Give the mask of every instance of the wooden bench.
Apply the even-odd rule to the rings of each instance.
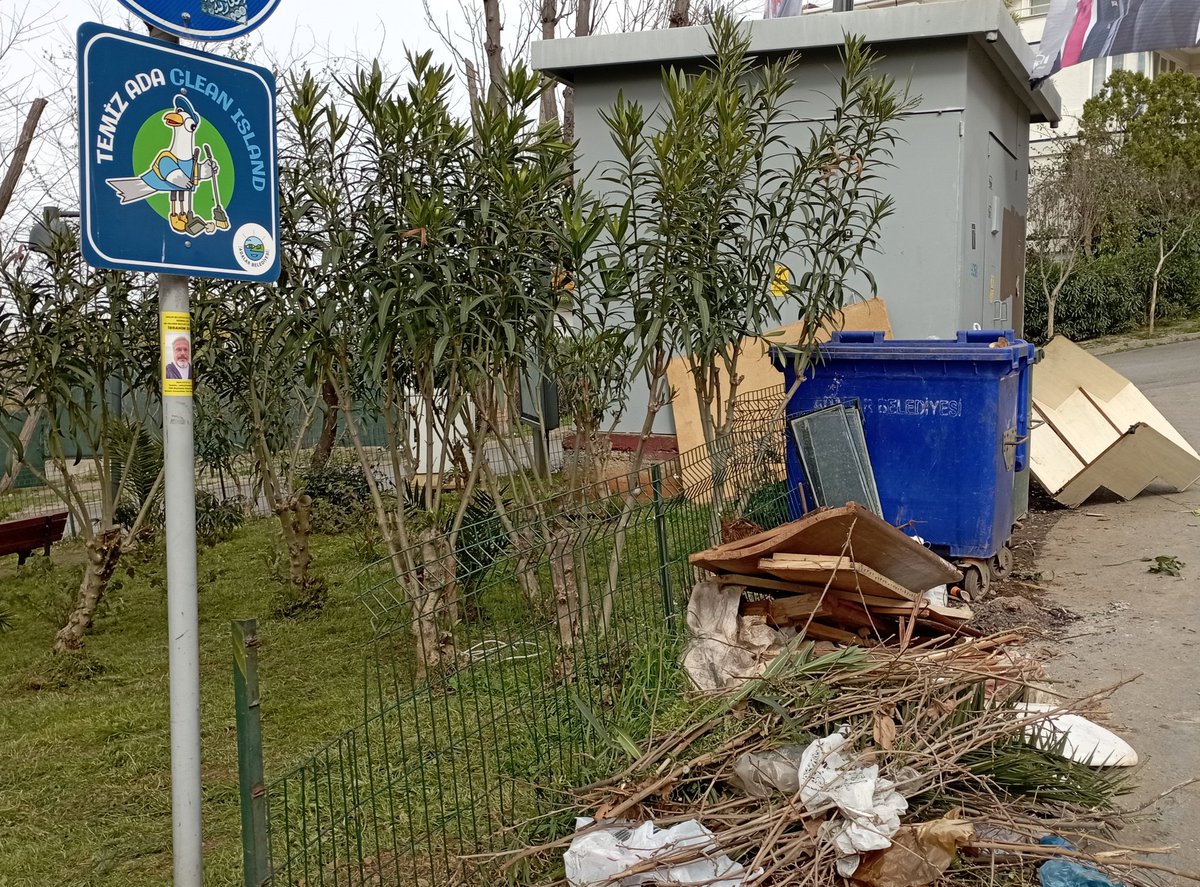
[[[0,522],[0,556],[16,553],[18,557],[18,565],[22,565],[32,552],[40,547],[48,557],[52,544],[62,539],[68,516],[66,511],[51,514],[4,522]]]

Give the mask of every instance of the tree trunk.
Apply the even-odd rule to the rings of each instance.
[[[286,617],[321,609],[327,598],[327,588],[322,580],[309,575],[312,559],[310,546],[312,499],[307,495],[276,498],[273,509],[279,521],[282,534],[288,554],[290,594],[277,610],[278,614]]]
[[[330,457],[335,440],[336,434],[339,405],[336,389],[328,379],[322,382],[321,395],[325,407],[324,412],[321,432],[315,447],[310,465],[313,470],[320,470],[326,465]]]
[[[541,0],[541,35],[543,40],[554,40],[557,25],[560,18],[558,7],[558,0]],[[552,121],[559,123],[554,81],[547,81],[541,97],[541,123]]]
[[[444,638],[439,625],[439,617],[444,614],[446,602],[453,599],[455,584],[455,559],[447,537],[436,528],[428,528],[419,534],[422,563],[415,576],[410,576],[408,581],[412,615],[411,627],[416,649],[416,676],[418,680],[424,679],[430,670],[437,667],[448,652],[452,653],[452,638]]]
[[[480,101],[480,95],[478,77],[478,71],[473,62],[467,60],[465,64],[469,103],[472,109],[476,107]]]
[[[122,553],[123,531],[118,528],[97,535],[88,541],[86,548],[87,561],[76,604],[66,623],[57,633],[53,650],[56,655],[81,652],[83,645],[84,637],[93,625],[93,620]]]
[[[1047,298],[1047,340],[1054,337],[1056,300],[1056,296],[1052,295]]]
[[[519,539],[516,543],[517,554],[514,560],[514,567],[519,585],[531,610],[535,610],[538,606],[541,596],[540,584],[538,580],[537,569],[540,558],[536,546],[529,543],[524,534],[520,534]]]
[[[311,523],[312,499],[305,494],[276,504],[275,510],[280,520],[289,557],[289,580],[298,588],[304,588],[309,582],[309,568],[312,560],[309,542]]]
[[[494,105],[499,104],[503,98],[504,73],[502,55],[501,33],[502,29],[499,0],[483,0],[485,29],[485,55],[487,60],[489,77],[488,101]]]
[[[564,89],[563,98],[563,120],[562,129],[564,142],[570,143],[574,140],[575,122],[575,102],[574,89],[568,86]],[[578,0],[575,20],[574,37],[583,37],[590,36],[592,31],[592,0]]]
[[[552,531],[548,546],[551,578],[556,608],[556,617],[562,646],[569,647],[587,628],[587,614],[582,602],[576,575],[576,535],[567,527],[559,527]]]
[[[669,28],[687,27],[690,23],[690,0],[673,0],[669,17]]]
[[[1160,236],[1158,241],[1159,257],[1155,270],[1152,276],[1152,282],[1149,308],[1148,329],[1150,333],[1154,333],[1157,304],[1158,290],[1161,273],[1166,261],[1166,256],[1162,237]]]

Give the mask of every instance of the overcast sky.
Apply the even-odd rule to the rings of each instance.
[[[0,171],[6,166],[7,156],[32,98],[41,95],[51,100],[39,130],[45,138],[36,144],[18,198],[4,218],[3,228],[12,232],[28,227],[31,212],[48,203],[70,204],[75,198],[77,170],[64,168],[76,142],[74,108],[75,76],[74,47],[76,30],[83,22],[94,21],[145,33],[144,29],[117,0],[0,0],[0,49],[13,31],[13,14],[23,18],[23,35],[0,60],[0,85],[9,101],[0,101]],[[426,23],[422,0],[282,0],[273,15],[251,35],[250,59],[272,68],[294,59],[319,68],[328,59],[344,65],[347,58],[380,58],[397,70],[402,65],[405,47],[419,51],[432,49],[449,62],[444,45]],[[434,10],[443,3],[446,15],[458,14],[457,0],[430,0]],[[209,43],[197,47],[221,53],[224,44]]]
[[[296,57],[394,54],[399,60],[403,44],[418,49],[440,49],[441,45],[426,25],[421,0],[281,0],[275,12],[252,36],[271,58]],[[115,0],[0,0],[0,6],[26,6],[29,20],[36,20],[39,26],[36,39],[25,43],[25,63],[44,65],[44,54],[73,41],[75,29],[86,20],[121,26],[131,22],[131,15]],[[456,9],[458,4],[447,4],[448,11]]]

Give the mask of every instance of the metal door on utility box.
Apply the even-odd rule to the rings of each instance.
[[[986,325],[994,329],[1014,328],[1020,336],[1023,331],[1025,243],[1026,219],[1015,207],[1018,202],[1018,163],[1016,157],[992,134],[989,140],[986,222],[984,237],[984,270],[983,315]]]

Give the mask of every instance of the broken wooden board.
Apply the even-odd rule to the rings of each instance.
[[[1064,337],[1056,337],[1046,346],[1044,359],[1034,368],[1030,464],[1035,478],[1057,501],[1074,508],[1103,486],[1125,499],[1133,498],[1156,478],[1181,491],[1200,479],[1200,455],[1130,381]]]
[[[741,616],[763,616],[768,624],[776,628],[802,623],[810,618],[827,616],[832,612],[831,608],[822,602],[819,595],[800,595],[752,601],[744,601],[741,606]]]
[[[864,606],[872,612],[887,615],[907,616],[916,613],[929,613],[949,619],[960,621],[967,621],[974,617],[973,611],[966,607],[953,607],[937,605],[923,599],[906,603],[892,598],[849,591],[831,591],[836,598]]]
[[[794,344],[802,339],[804,323],[798,322],[769,331],[758,337],[747,338],[743,344],[737,367],[741,380],[737,389],[743,394],[777,387],[783,384],[783,375],[773,365],[768,352],[773,345]],[[668,364],[667,375],[673,397],[670,407],[673,416],[678,452],[683,453],[705,444],[693,379],[684,357],[677,357]],[[818,342],[829,341],[832,331],[843,330],[853,331],[882,330],[887,338],[891,338],[891,326],[885,303],[878,298],[850,305],[826,321],[817,337]],[[723,377],[718,384],[718,400],[723,404],[728,392],[727,382]]]
[[[920,595],[894,582],[863,564],[854,562],[844,557],[819,557],[789,555],[784,552],[774,557],[760,559],[758,566],[760,571],[783,579],[845,591],[860,590],[865,593],[889,597],[902,601],[916,601]]]
[[[952,565],[867,509],[854,502],[843,506],[817,510],[799,519],[762,533],[691,555],[689,559],[692,564],[715,573],[737,573],[747,575],[762,575],[758,561],[780,553],[791,554],[848,556],[905,589],[918,592],[940,585],[961,581],[963,575]]]
[[[814,621],[807,625],[804,632],[804,636],[815,639],[838,642],[844,645],[861,646],[866,640],[863,636]]]
[[[765,595],[776,596],[821,593],[824,589],[824,585],[811,585],[804,583],[787,581],[758,575],[753,576],[738,574],[721,574],[716,577],[716,581],[723,586],[739,586]]]

